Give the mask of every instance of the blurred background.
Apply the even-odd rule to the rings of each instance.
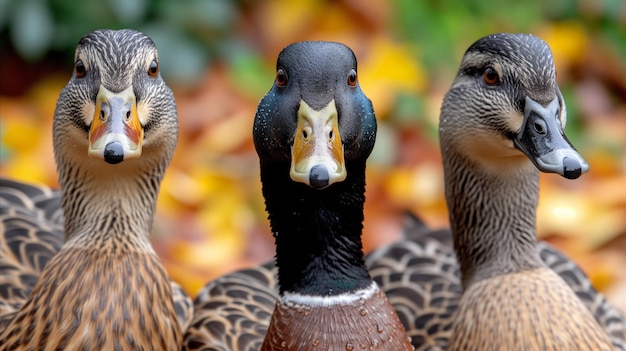
[[[380,125],[375,150],[369,159],[364,244],[367,251],[399,237],[402,210],[413,211],[435,228],[448,226],[437,137],[438,113],[443,95],[451,84],[464,51],[479,37],[496,32],[529,32],[546,40],[554,53],[560,85],[567,103],[568,119],[566,134],[591,165],[591,172],[573,182],[554,175],[542,175],[538,225],[539,237],[559,247],[579,264],[610,301],[626,313],[626,111],[626,4],[623,0],[481,1],[346,0],[332,1],[297,0],[240,1],[216,0],[112,0],[90,1],[52,0],[0,0],[0,175],[54,187],[58,185],[52,150],[51,124],[58,93],[71,76],[75,44],[85,34],[97,28],[132,28],[149,34],[158,46],[162,74],[174,92],[179,106],[180,142],[162,186],[155,223],[153,243],[172,276],[193,296],[209,280],[233,270],[272,259],[274,249],[261,194],[257,156],[251,141],[252,123],[257,103],[273,84],[276,56],[285,45],[299,40],[326,40],[343,42],[353,49],[358,59],[359,83],[374,105]]]

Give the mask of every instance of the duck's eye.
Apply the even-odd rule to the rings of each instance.
[[[153,77],[156,77],[158,74],[159,73],[158,64],[155,58],[150,64],[148,71],[148,74]]]
[[[350,86],[356,86],[357,80],[357,75],[356,70],[352,69],[351,70],[348,75],[347,80],[347,84]]]
[[[276,76],[276,85],[279,87],[284,87],[287,83],[287,79],[288,81],[287,75],[283,69],[281,68],[280,67],[277,71]]]
[[[84,63],[81,61],[83,60],[78,59],[75,64],[75,66],[74,68],[76,77],[84,77],[86,74],[86,69]]]
[[[483,78],[485,82],[489,85],[494,85],[499,83],[499,76],[496,70],[490,67],[489,67],[487,68],[486,68],[483,74]]]

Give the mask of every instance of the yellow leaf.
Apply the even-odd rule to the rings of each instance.
[[[367,54],[359,58],[359,79],[361,86],[365,93],[372,101],[378,117],[383,117],[389,113],[399,92],[403,92],[411,94],[417,94],[423,92],[426,86],[426,79],[424,70],[418,61],[412,54],[410,47],[406,44],[398,42],[384,36],[374,36],[371,41]]]
[[[266,36],[276,43],[281,43],[285,45],[292,42],[294,37],[299,33],[303,33],[312,23],[326,4],[326,3],[313,0],[273,0],[265,3],[265,6],[261,6],[261,11],[262,28],[264,28]]]
[[[569,21],[571,22],[557,22],[549,23],[539,32],[538,36],[545,41],[550,46],[552,50],[557,71],[562,67],[566,67],[585,59],[585,51],[587,50],[588,38],[587,33],[580,22]]]
[[[425,163],[410,169],[396,169],[391,171],[385,182],[385,187],[390,196],[391,201],[401,206],[408,206],[418,204],[421,206],[428,206],[435,205],[443,200],[443,189],[441,169],[431,164]]]
[[[21,153],[17,156],[13,158],[2,167],[2,176],[29,183],[34,183],[56,187],[56,170],[52,156],[43,158],[41,154],[35,151],[36,152]]]

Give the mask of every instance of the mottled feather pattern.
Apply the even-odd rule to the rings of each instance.
[[[62,246],[63,240],[62,212],[60,208],[59,193],[44,187],[34,187],[0,178],[0,319],[0,331],[4,328],[29,295],[44,267]]]
[[[100,250],[66,247],[53,257],[45,269],[56,274],[48,274],[44,271],[34,288],[26,305],[14,316],[13,323],[18,326],[0,335],[4,343],[0,350],[13,350],[18,344],[22,347],[39,347],[44,344],[47,349],[101,349],[134,350],[140,349],[165,350],[178,350],[168,345],[181,345],[182,330],[174,311],[171,288],[166,273],[156,255],[134,252],[126,252],[115,255],[102,255]],[[73,281],[58,281],[56,275],[74,277]],[[21,327],[47,325],[27,331]],[[152,333],[157,330],[168,332],[158,335]],[[46,301],[46,305],[40,306],[38,301]],[[50,322],[51,313],[55,322]],[[108,294],[100,294],[105,289]]]
[[[451,244],[451,236],[449,231],[433,231],[429,233],[424,233],[413,240],[400,241],[375,250],[366,257],[366,263],[372,276],[397,312],[416,350],[444,350],[450,335],[452,316],[456,309],[461,295],[460,272]],[[411,227],[406,230],[411,231],[415,228]],[[411,237],[416,235],[407,232]]]
[[[445,350],[451,337],[455,312],[458,308],[462,293],[460,270],[452,245],[452,236],[449,230],[430,230],[421,224],[417,225],[409,223],[405,228],[406,241],[402,241],[388,245],[373,251],[366,259],[372,277],[386,294],[390,302],[394,306],[413,341],[416,350]],[[575,263],[549,244],[540,241],[537,246],[542,261],[566,283],[595,318],[598,323],[608,334],[616,350],[626,350],[626,319],[599,293],[593,287],[589,279]]]
[[[157,73],[151,71],[158,59],[155,45],[149,37],[132,30],[98,30],[85,35],[77,46],[75,58],[76,70],[59,96],[53,122],[53,148],[59,176],[60,196],[64,219],[63,232],[57,226],[53,230],[39,217],[28,224],[34,233],[49,231],[63,248],[47,251],[49,262],[34,265],[28,258],[31,252],[14,250],[20,237],[11,233],[13,244],[0,247],[5,252],[10,252],[20,264],[36,266],[39,276],[33,275],[27,287],[22,287],[17,279],[11,282],[25,293],[9,302],[21,309],[12,316],[0,336],[5,348],[61,349],[178,350],[182,344],[183,331],[189,322],[191,302],[179,286],[171,283],[150,242],[150,235],[160,183],[177,143],[177,114],[172,92]],[[91,127],[97,105],[96,96],[107,104],[110,94],[127,97],[143,132],[140,155],[114,155],[114,160],[104,155],[89,154]],[[4,217],[3,223],[13,225],[14,219]],[[9,270],[20,266],[14,265],[5,268]],[[100,119],[110,118],[101,114]]]
[[[575,262],[553,247],[543,242],[539,242],[538,247],[541,258],[546,264],[550,268],[559,275],[594,316],[596,320],[607,333],[615,349],[619,351],[626,351],[626,317],[617,309],[608,302],[605,297],[601,294],[592,286],[591,282],[584,272],[577,266]]]
[[[0,273],[0,330],[3,330],[13,317],[16,311],[20,309],[32,291],[45,266],[59,251],[64,243],[63,220],[63,211],[60,204],[60,193],[45,186],[36,186],[14,181],[0,177]],[[171,288],[173,293],[174,307],[182,330],[186,329],[191,321],[193,309],[193,302],[178,283],[170,281]]]
[[[110,91],[121,91],[133,83],[134,76],[128,74],[128,72],[147,72],[149,62],[145,61],[157,57],[154,43],[150,38],[140,32],[121,30],[113,33],[104,31],[93,32],[79,41],[76,52],[75,57],[83,59],[88,73],[99,79],[101,84],[111,87]],[[97,92],[97,88],[92,92],[94,99]]]
[[[536,214],[539,190],[539,171],[554,172],[573,180],[588,169],[581,166],[586,163],[564,136],[562,129],[565,123],[564,103],[555,79],[553,58],[546,43],[530,35],[497,34],[481,38],[469,48],[463,59],[457,77],[444,98],[440,119],[440,143],[444,168],[445,192],[455,250],[462,278],[463,294],[453,317],[453,327],[447,350],[609,350],[624,344],[624,335],[619,336],[613,315],[609,314],[586,278],[584,286],[567,277],[583,275],[571,271],[553,272],[550,265],[559,262],[545,262],[546,257],[536,240]],[[535,124],[533,138],[522,138],[524,123],[539,123],[556,117],[560,123],[547,124],[551,129],[539,129],[540,124]],[[571,177],[566,174],[563,163],[568,157],[575,162],[579,173]],[[488,74],[497,76],[494,81]],[[557,150],[561,156],[553,156]]]
[[[260,351],[275,304],[278,300],[277,271],[273,261],[265,265],[235,272],[216,279],[205,286],[194,300],[195,310],[191,324],[185,336],[184,350],[254,351]]]
[[[613,349],[603,329],[596,323],[591,314],[568,286],[555,273],[548,269],[540,269],[497,276],[474,284],[463,294],[457,317],[454,321],[452,337],[447,350],[474,350],[478,351],[499,350],[521,351],[534,350],[559,351],[563,350],[574,351],[602,350],[609,351]],[[542,308],[545,306],[558,306],[558,309]]]
[[[461,235],[454,236],[454,245],[461,270],[464,288],[469,286],[472,281],[483,279],[498,274],[504,274],[520,269],[532,269],[540,267],[541,263],[535,245],[536,237],[535,230],[538,184],[538,174],[530,162],[525,163],[524,168],[533,172],[519,176],[515,195],[503,196],[502,191],[509,188],[513,171],[496,174],[482,172],[477,162],[451,156],[444,159],[444,165],[449,168],[473,169],[473,172],[452,172],[446,176],[446,193],[456,194],[448,200],[449,216],[458,220],[450,220],[452,231],[457,230]],[[514,253],[515,260],[503,260],[495,264],[490,259],[494,257],[498,260],[509,252]]]
[[[366,256],[366,263],[373,279],[381,288],[396,311],[417,351],[445,350],[451,337],[454,314],[460,302],[462,291],[459,267],[452,246],[452,236],[450,230],[432,230],[420,224],[406,223],[404,240],[377,249]],[[185,350],[251,351],[260,349],[276,302],[279,298],[276,277],[277,269],[271,261],[265,265],[235,272],[221,277],[206,285],[194,301],[196,311],[191,325],[185,337]],[[564,280],[610,336],[616,350],[626,350],[626,319],[595,290],[582,270],[572,261],[550,245],[540,242],[538,248],[542,260]]]
[[[478,40],[468,48],[461,66],[460,73],[465,72],[465,67],[473,67],[477,61],[485,65],[498,65],[503,71],[500,77],[513,85],[523,85],[532,98],[538,101],[549,101],[549,91],[545,87],[556,87],[556,72],[552,53],[548,45],[533,35],[519,34],[512,41],[510,35],[494,34]],[[492,104],[496,106],[503,101],[499,101]]]

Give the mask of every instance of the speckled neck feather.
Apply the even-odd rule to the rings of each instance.
[[[445,190],[456,254],[461,269],[463,294],[453,321],[452,334],[446,350],[613,350],[607,334],[600,326],[591,313],[562,278],[544,264],[539,255],[536,236],[536,211],[538,200],[538,168],[530,161],[542,156],[527,151],[542,142],[549,143],[550,134],[536,134],[535,138],[518,141],[518,136],[528,108],[536,108],[528,100],[539,106],[560,99],[554,73],[554,66],[549,48],[543,41],[528,35],[499,34],[482,38],[468,49],[455,82],[444,98],[440,121],[440,142],[444,166]],[[491,82],[489,70],[499,70],[497,83]],[[547,118],[562,118],[563,107]]]
[[[460,155],[451,153],[444,155],[444,169],[446,181],[446,196],[454,239],[454,244],[463,277],[463,286],[467,287],[473,282],[496,275],[522,271],[544,266],[537,253],[535,232],[536,210],[538,198],[538,173],[530,161],[522,160],[522,167],[516,170],[500,174],[481,169],[478,165]]]
[[[60,95],[54,117],[53,138],[65,225],[66,243],[44,268],[29,297],[1,336],[0,350],[27,349],[63,349],[74,350],[97,349],[134,350],[148,348],[177,351],[182,343],[182,331],[175,312],[172,288],[164,267],[151,246],[149,238],[159,187],[176,145],[177,135],[177,115],[172,92],[159,77],[149,77],[147,64],[156,58],[156,49],[149,37],[131,30],[112,31],[104,30],[91,33],[82,39],[76,52],[92,69],[83,77],[73,76]],[[141,157],[128,159],[113,166],[102,159],[88,157],[88,132],[95,103],[89,93],[108,81],[114,89],[131,85],[137,92],[145,135]]]
[[[172,289],[166,271],[150,244],[149,235],[157,193],[165,164],[153,172],[130,175],[132,165],[125,164],[110,166],[111,174],[107,177],[97,176],[89,170],[83,170],[76,164],[70,166],[65,164],[60,171],[61,177],[68,176],[72,179],[61,178],[67,242],[46,266],[30,297],[9,326],[8,345],[47,345],[53,348],[72,349],[87,348],[133,350],[149,344],[164,350],[177,350],[182,342],[182,331],[175,312]],[[48,325],[48,327],[31,329],[38,325]]]

